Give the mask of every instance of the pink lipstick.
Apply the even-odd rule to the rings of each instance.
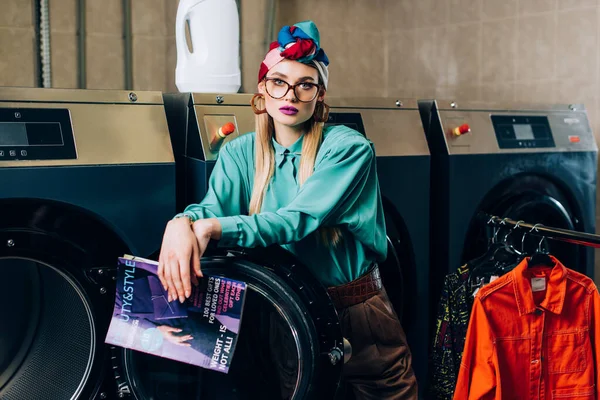
[[[298,113],[298,109],[294,108],[296,107],[288,106],[284,106],[279,109],[280,111],[281,112],[286,115],[294,115]]]

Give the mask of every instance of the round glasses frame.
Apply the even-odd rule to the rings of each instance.
[[[265,89],[267,93],[271,97],[275,99],[280,99],[286,96],[291,88],[292,89],[297,100],[304,103],[309,103],[313,101],[319,94],[321,90],[321,85],[319,84],[308,82],[300,82],[294,85],[291,85],[285,81],[279,78],[265,78]],[[314,95],[310,100],[301,100],[297,92],[296,93],[296,88],[301,85],[305,85],[307,84],[317,88],[317,90]],[[268,81],[280,81],[286,84],[287,88],[284,94],[278,97],[274,96],[269,92],[268,87]]]

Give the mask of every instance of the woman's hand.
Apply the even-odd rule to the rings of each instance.
[[[203,255],[211,238],[218,240],[221,236],[221,226],[217,219],[212,218],[199,220],[193,223],[190,230],[189,218],[182,217],[169,221],[164,235],[159,258],[158,277],[169,294],[168,302],[177,299],[182,303],[191,295],[191,283],[198,286],[198,278],[203,276],[201,270],[200,259]]]
[[[199,251],[198,241],[190,225],[190,220],[185,217],[174,219],[168,222],[163,238],[159,259],[158,276],[163,286],[168,292],[168,302],[178,299],[182,304],[191,294],[191,281],[190,272],[192,268],[195,272],[193,279],[194,283],[197,284],[197,277],[202,277],[200,266],[200,258],[202,254]]]

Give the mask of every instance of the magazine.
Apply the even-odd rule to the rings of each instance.
[[[204,276],[197,286],[192,285],[192,295],[182,303],[177,300],[169,302],[168,295],[157,276],[158,262],[128,255],[118,258],[117,287],[113,314],[105,342],[114,345],[190,364],[228,374],[238,337],[247,286],[243,282],[220,276]]]

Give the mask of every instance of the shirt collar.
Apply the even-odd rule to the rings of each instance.
[[[277,142],[273,136],[272,143],[275,151],[277,163],[278,168],[285,160],[285,156],[288,154],[301,155],[301,152],[303,143],[304,133],[293,144],[286,148]]]
[[[554,264],[550,273],[547,277],[546,287],[546,296],[539,306],[545,309],[556,314],[561,314],[565,298],[567,269],[559,260],[552,256],[550,256]],[[533,296],[531,282],[532,274],[528,272],[529,258],[525,258],[512,271],[514,283],[515,295],[520,315],[531,313],[535,311],[536,307]]]

